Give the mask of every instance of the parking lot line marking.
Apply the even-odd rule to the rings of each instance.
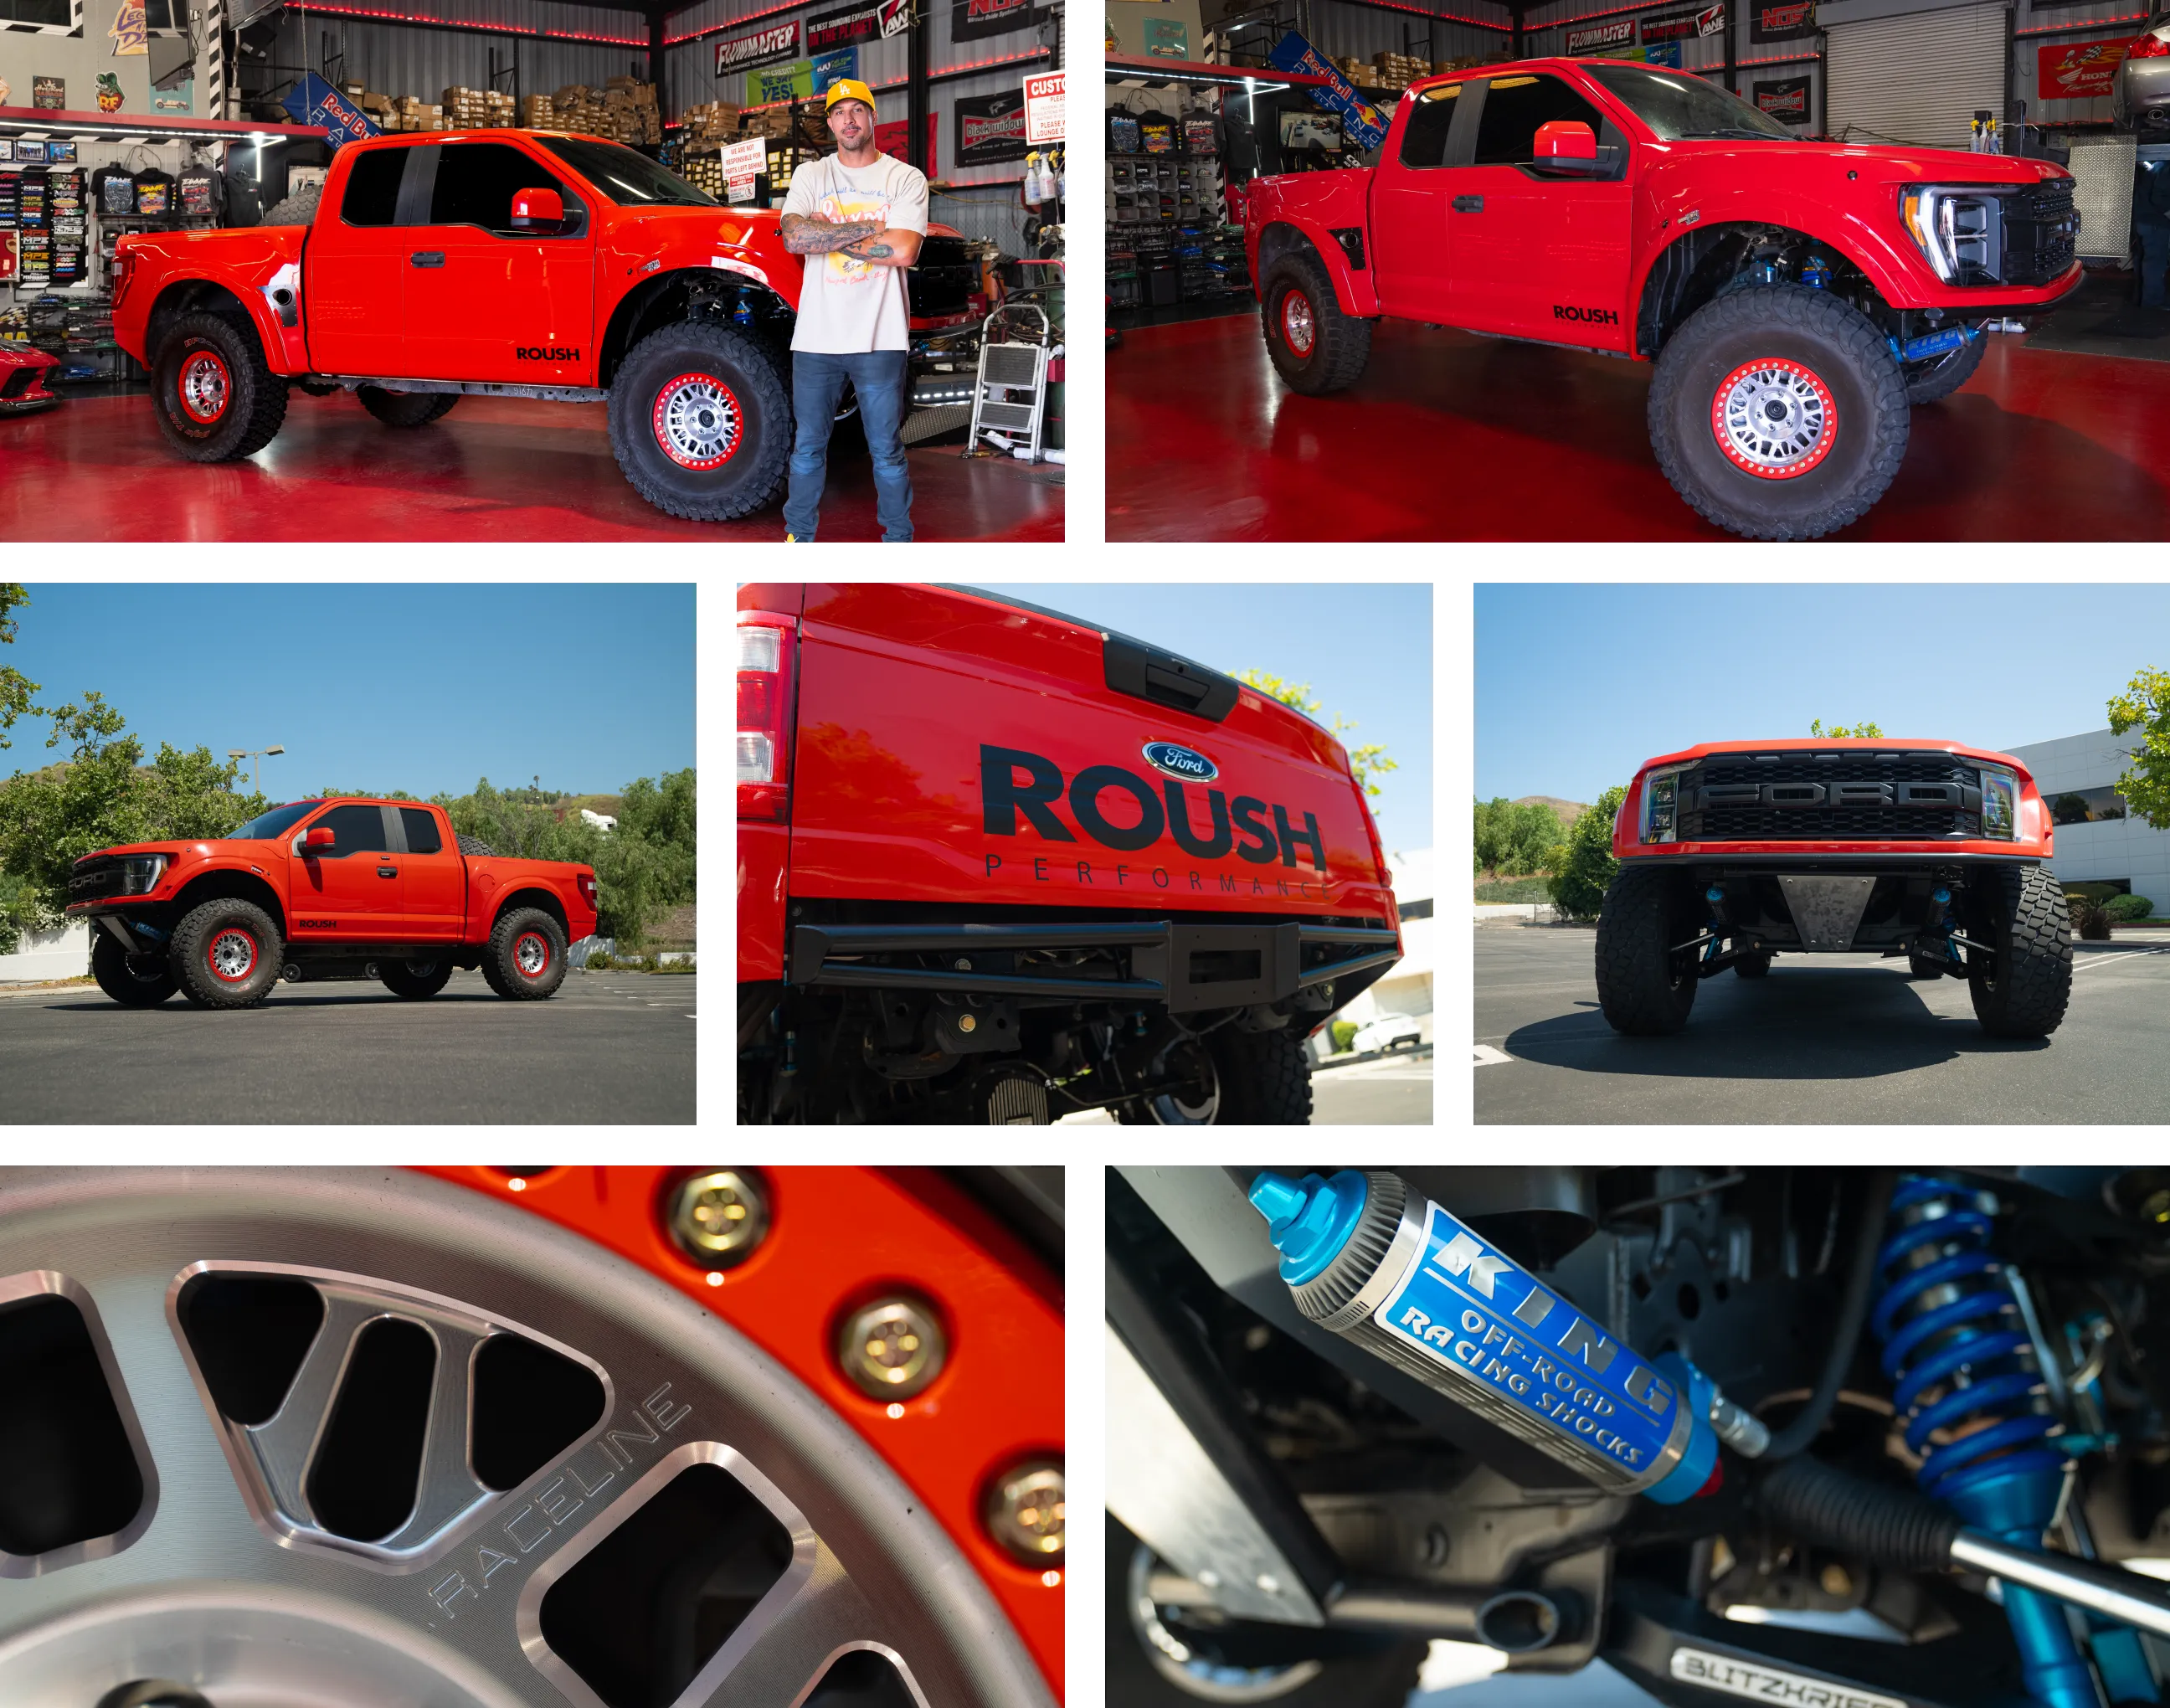
[[[1481,1065],[1511,1063],[1515,1059],[1506,1052],[1481,1043],[1473,1045],[1475,1065]]]
[[[2086,961],[2076,965],[2074,970],[2076,973],[2128,959],[2170,953],[2170,945],[2161,947],[2105,951],[2092,951]]]

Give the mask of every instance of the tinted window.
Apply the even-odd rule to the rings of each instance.
[[[515,147],[498,143],[464,143],[443,146],[439,155],[429,222],[433,225],[469,224],[505,235],[514,234],[510,222],[512,197],[521,190],[533,188],[564,191],[562,183],[546,169]]]
[[[337,858],[363,852],[388,852],[382,810],[374,805],[346,805],[335,807],[308,828],[328,827],[334,832],[335,841],[331,849],[311,850],[311,858]]]
[[[348,179],[340,209],[342,220],[349,225],[374,227],[394,224],[401,179],[411,149],[401,147],[372,150],[358,155]]]
[[[1446,143],[1462,85],[1455,84],[1424,91],[1414,102],[1405,126],[1399,155],[1403,165],[1417,168],[1438,167],[1444,163]]]
[[[1643,120],[1660,140],[1670,141],[1686,137],[1765,137],[1788,142],[1797,140],[1782,125],[1741,99],[1697,75],[1683,72],[1662,72],[1625,65],[1591,65],[1590,72]]]
[[[548,137],[537,138],[543,148],[571,165],[597,190],[620,206],[646,204],[707,206],[719,206],[712,196],[644,157],[622,145],[577,137]]]
[[[1557,120],[1584,123],[1596,136],[1606,124],[1602,115],[1593,104],[1558,77],[1541,75],[1495,78],[1489,83],[1476,140],[1474,165],[1528,163],[1535,159],[1535,133],[1542,124]]]
[[[435,815],[425,809],[403,807],[400,811],[409,853],[415,854],[429,854],[441,852],[442,844]]]
[[[308,800],[281,806],[249,822],[230,833],[232,839],[275,840],[320,805],[318,801]]]

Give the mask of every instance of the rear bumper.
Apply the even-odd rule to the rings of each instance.
[[[1161,921],[1013,925],[799,925],[791,929],[787,977],[791,984],[978,993],[986,994],[1159,1004],[1177,1013],[1281,1002],[1307,988],[1394,963],[1401,957],[1398,934],[1391,929],[1287,923],[1255,925],[1181,924]],[[1108,978],[1011,971],[1019,951],[1085,948],[1127,950],[1129,977]],[[951,961],[945,968],[899,966],[864,957],[940,954]]]

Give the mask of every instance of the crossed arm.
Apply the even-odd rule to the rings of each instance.
[[[906,229],[884,228],[876,221],[833,222],[816,215],[784,214],[779,225],[786,249],[794,254],[810,254],[841,252],[874,265],[909,268],[919,250],[922,233]]]

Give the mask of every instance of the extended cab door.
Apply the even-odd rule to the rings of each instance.
[[[326,196],[304,251],[303,322],[312,367],[319,373],[394,377],[406,373],[401,308],[402,276],[409,246],[397,222],[403,178],[417,148],[401,147],[357,150],[334,203]]]
[[[1628,274],[1632,163],[1626,136],[1593,101],[1563,77],[1550,73],[1519,73],[1493,78],[1470,96],[1479,100],[1470,162],[1440,172],[1450,191],[1450,322],[1472,329],[1602,349],[1632,349],[1633,317],[1625,301]],[[1598,180],[1558,176],[1535,164],[1535,135],[1542,125],[1558,120],[1589,125],[1601,148],[1616,147],[1622,163],[1620,177]]]
[[[394,810],[405,849],[400,860],[404,920],[399,934],[404,940],[457,942],[463,934],[466,881],[464,864],[441,811],[429,807],[403,806]]]
[[[1440,324],[1450,321],[1448,253],[1453,229],[1449,208],[1451,165],[1466,163],[1474,136],[1466,124],[1456,137],[1457,116],[1466,110],[1472,115],[1479,102],[1462,99],[1465,84],[1451,83],[1424,89],[1411,99],[1402,120],[1398,142],[1373,173],[1371,208],[1374,283],[1382,309],[1387,314]]]
[[[431,147],[426,223],[405,230],[409,263],[404,272],[405,336],[410,377],[531,384],[586,385],[595,367],[591,345],[594,249],[591,211],[569,180],[510,142],[459,142]],[[522,189],[554,190],[565,205],[569,228],[559,235],[537,236],[515,232],[510,222],[513,196]]]
[[[397,937],[403,906],[398,856],[385,810],[374,804],[348,803],[332,806],[297,829],[291,841],[288,905],[292,938],[297,941],[378,940]],[[302,847],[307,832],[322,827],[334,833],[331,849]]]

